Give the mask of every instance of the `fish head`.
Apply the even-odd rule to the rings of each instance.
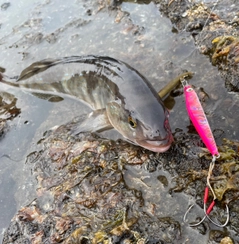
[[[156,107],[156,111],[150,107],[144,106],[137,109],[137,107],[133,107],[132,109],[127,109],[120,103],[114,101],[108,104],[106,108],[108,118],[113,127],[120,133],[129,141],[135,144],[154,152],[163,152],[169,149],[173,141],[173,137],[171,131],[169,123],[169,112],[165,109],[161,103],[158,104],[159,108],[158,110]]]

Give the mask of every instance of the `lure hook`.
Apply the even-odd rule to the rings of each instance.
[[[213,206],[214,208],[216,202],[214,201],[216,200],[214,192],[213,193],[214,197],[212,202],[211,203],[207,209],[206,205],[208,200],[209,190],[209,186],[206,186],[204,196],[204,214],[205,214],[203,218],[198,222],[194,224],[189,224],[189,226],[194,227],[195,227],[201,224],[206,218],[212,223],[218,227],[223,227],[227,225],[229,221],[230,214],[229,213],[229,208],[227,204],[226,205],[226,215],[227,217],[225,223],[218,223],[211,219],[209,215],[213,209]],[[186,221],[186,219],[189,212],[194,206],[196,204],[194,204],[190,206],[186,212],[183,219],[184,221],[185,223]]]
[[[202,219],[198,222],[194,224],[189,224],[190,227],[194,227],[198,226],[204,222],[206,218],[212,223],[218,227],[223,228],[221,227],[225,227],[228,224],[230,217],[228,205],[226,203],[226,215],[227,217],[225,222],[223,223],[218,223],[211,219],[209,215],[207,213],[208,209],[207,211],[206,204],[204,204],[204,212],[205,214]],[[184,215],[183,220],[185,224],[187,221],[187,217],[190,211],[195,205],[196,204],[192,204],[188,209]]]
[[[205,221],[206,218],[212,223],[218,227],[223,228],[221,227],[225,227],[228,223],[230,218],[229,209],[228,205],[226,203],[226,215],[227,217],[225,222],[224,223],[220,223],[216,222],[210,218],[209,214],[207,213],[209,209],[210,208],[206,209],[206,204],[204,204],[204,212],[205,214],[203,218],[198,222],[194,224],[189,224],[190,227],[194,227],[198,226]],[[190,211],[195,205],[196,204],[191,204],[193,205],[189,206],[188,210],[185,212],[183,220],[186,224],[187,221],[187,217]],[[209,207],[213,204],[214,207],[215,202],[214,200],[210,205]]]
[[[183,220],[185,223],[188,222],[186,221],[187,217],[187,216],[192,208],[196,205],[195,204],[191,204],[193,205],[190,205],[187,211],[185,212]],[[203,223],[207,216],[205,214],[204,217],[198,222],[194,224],[189,224],[190,227],[195,227],[201,224],[202,223]]]
[[[218,227],[225,227],[228,223],[230,218],[229,209],[228,205],[226,203],[226,215],[227,217],[225,223],[221,224],[223,223],[218,223],[212,220],[207,212],[209,212],[210,209],[209,209],[210,207],[210,205],[208,209],[206,209],[206,204],[204,204],[204,210],[205,216],[203,217],[207,217],[210,222],[211,222]],[[213,207],[215,205],[215,201],[214,201],[210,204],[212,205],[213,203]]]

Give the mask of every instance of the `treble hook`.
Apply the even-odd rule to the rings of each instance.
[[[226,214],[227,218],[224,224],[218,223],[214,221],[210,218],[209,214],[212,210],[215,204],[215,200],[213,200],[208,209],[206,209],[206,205],[204,203],[204,208],[205,218],[206,216],[209,220],[211,222],[215,225],[219,227],[224,227],[228,224],[230,216],[229,212],[229,208],[227,204],[226,205]]]
[[[218,223],[211,219],[209,215],[213,209],[213,208],[215,205],[215,200],[217,199],[213,199],[213,200],[207,209],[206,204],[208,200],[209,189],[208,185],[205,189],[204,200],[204,214],[205,214],[203,218],[198,222],[194,224],[189,224],[189,226],[194,227],[195,227],[201,224],[206,218],[215,225],[219,227],[223,227],[227,225],[229,221],[229,209],[227,203],[226,206],[226,213],[227,217],[225,223]],[[194,206],[196,204],[192,204],[188,209],[185,214],[183,219],[185,223],[186,221],[187,223],[186,219],[189,212]]]
[[[215,205],[217,197],[216,196],[210,183],[210,179],[212,174],[213,168],[214,168],[216,159],[220,157],[220,156],[219,152],[217,155],[213,155],[213,157],[211,163],[210,162],[207,178],[207,185],[205,189],[204,196],[204,201],[203,199],[204,207],[204,217],[199,222],[194,224],[190,224],[191,227],[194,227],[200,225],[206,218],[215,225],[219,227],[223,227],[227,225],[229,221],[229,217],[230,217],[228,205],[226,203],[226,213],[227,217],[225,222],[224,224],[218,223],[212,220],[209,215],[213,209],[213,208]],[[213,197],[213,199],[208,208],[207,207],[206,205],[208,201],[209,192],[209,188],[211,190]],[[186,222],[186,218],[190,210],[193,208],[194,204],[189,207],[184,216],[183,220]]]
[[[191,204],[193,205],[189,206],[188,210],[185,212],[183,220],[186,224],[186,221],[187,223],[186,218],[189,212],[195,205],[196,204]],[[203,222],[205,221],[203,220],[205,220],[207,216],[205,214],[204,217],[198,222],[194,224],[189,224],[190,227],[195,227],[199,225]]]

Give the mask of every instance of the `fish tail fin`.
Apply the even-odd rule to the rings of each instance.
[[[19,84],[17,83],[18,77],[10,77],[0,72],[0,83],[2,83],[12,86],[19,87]]]

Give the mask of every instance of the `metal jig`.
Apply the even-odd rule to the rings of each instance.
[[[185,79],[182,79],[181,82],[184,88],[185,99],[186,101],[186,106],[189,116],[191,120],[202,140],[212,155],[212,160],[209,167],[207,178],[207,185],[205,189],[204,196],[204,216],[199,222],[194,224],[190,224],[191,228],[200,225],[206,218],[215,225],[219,227],[223,227],[227,225],[229,221],[229,209],[227,204],[226,209],[227,218],[224,224],[218,223],[211,219],[209,215],[213,209],[215,205],[217,198],[210,183],[210,180],[215,163],[216,159],[220,157],[215,141],[208,122],[205,114],[202,107],[197,95],[193,88],[189,85]],[[209,189],[213,195],[213,199],[208,208],[207,207],[208,198],[209,194]],[[186,218],[189,212],[194,206],[194,204],[189,207],[184,216],[183,220],[186,222]]]

